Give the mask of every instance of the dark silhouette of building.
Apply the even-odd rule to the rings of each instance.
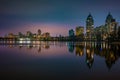
[[[75,36],[74,31],[75,30],[71,29],[69,31],[69,37],[74,37]]]
[[[105,21],[106,23],[107,24],[111,23],[113,18],[113,17],[110,12],[109,12],[107,16]]]
[[[42,30],[38,29],[38,35],[41,35],[41,31]]]

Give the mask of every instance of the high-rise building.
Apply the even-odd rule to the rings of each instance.
[[[109,38],[111,34],[112,36],[114,33],[114,37],[116,33],[117,35],[118,29],[118,24],[111,14],[110,12],[106,18],[105,25],[105,26],[107,30],[107,34]]]
[[[73,37],[74,35],[74,31],[75,30],[71,29],[69,31],[69,37]]]
[[[41,37],[41,30],[39,28],[37,34],[38,32],[37,37],[39,40]]]
[[[32,37],[33,35],[31,31],[27,31],[26,33],[26,37]]]
[[[107,16],[105,21],[107,25],[108,24],[111,23],[111,22],[113,18],[113,17],[110,12],[109,12]]]
[[[105,40],[107,37],[107,27],[106,29],[105,25],[101,25],[101,26],[94,28],[95,39],[98,40]]]
[[[50,33],[48,32],[46,32],[42,34],[42,37],[46,38],[50,37]]]
[[[94,22],[93,18],[91,14],[89,14],[86,20],[86,38],[87,40],[91,40],[94,36],[93,37],[94,29]]]
[[[80,37],[84,36],[84,27],[83,26],[80,26],[76,27],[76,36],[82,36]]]
[[[38,35],[41,35],[41,31],[42,30],[38,29]]]
[[[113,19],[110,25],[109,33],[112,34],[117,34],[118,30],[118,23],[114,20],[116,19]]]
[[[15,37],[13,33],[9,33],[8,36],[8,38],[15,38]]]
[[[105,23],[106,29],[107,27],[107,34],[110,34],[110,26],[113,19],[113,15],[112,17],[111,13],[109,13],[106,18]]]

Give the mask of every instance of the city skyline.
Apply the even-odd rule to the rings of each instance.
[[[93,17],[94,21],[94,27],[102,25],[106,24],[105,23],[106,16],[107,16],[110,11],[111,13],[118,23],[119,23],[120,19],[119,20],[120,14],[119,16],[120,11],[119,4],[120,1],[118,0],[110,0],[112,1],[107,0],[103,1],[105,0],[98,1],[94,0],[89,1],[87,0],[82,0],[78,1],[78,0],[73,1],[69,0],[63,1],[64,0],[59,1],[55,0],[50,0],[52,1],[44,0],[26,1],[22,0],[24,1],[10,0],[12,1],[3,0],[5,1],[0,1],[0,23],[0,37],[1,35],[3,36],[6,34],[11,32],[16,33],[21,32],[25,33],[27,31],[32,31],[33,33],[37,32],[38,29],[40,29],[44,32],[49,32],[54,36],[61,34],[62,35],[68,35],[68,30],[71,29],[75,29],[76,26],[82,26],[86,27],[86,22],[85,24],[86,19],[90,12]]]

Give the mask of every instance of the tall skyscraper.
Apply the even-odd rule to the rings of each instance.
[[[94,22],[93,18],[91,14],[89,14],[86,20],[86,39],[89,40],[93,39],[94,35],[93,37],[94,29]]]
[[[116,33],[117,35],[118,25],[118,24],[111,14],[112,13],[109,13],[106,18],[105,24],[107,31],[106,29],[108,37],[110,37],[110,35],[114,35],[114,37]]]
[[[106,18],[106,22],[105,20],[106,24],[111,23],[111,22],[113,18],[113,17],[110,12],[109,12]]]
[[[113,17],[110,12],[109,13],[106,18],[105,23],[105,25],[107,29],[107,34],[110,34],[110,26],[113,19]]]

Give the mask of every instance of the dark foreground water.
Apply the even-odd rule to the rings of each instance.
[[[7,80],[5,79],[12,80],[38,80],[120,80],[120,45],[112,45],[107,43],[87,42],[41,42],[35,42],[38,44],[16,44],[6,45],[4,44],[0,45],[0,80]]]

